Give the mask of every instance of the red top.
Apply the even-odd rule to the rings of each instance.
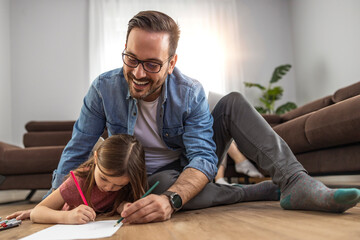
[[[70,176],[66,181],[62,183],[60,187],[59,187],[61,195],[65,201],[65,203],[62,210],[71,210],[82,204],[84,204],[73,179]],[[97,186],[95,185],[92,190],[90,201],[94,209],[97,213],[110,211],[112,209],[118,192],[101,192]],[[76,178],[82,190],[84,195],[86,194],[84,191],[84,181],[86,180],[77,176]]]

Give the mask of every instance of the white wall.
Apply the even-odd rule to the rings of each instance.
[[[73,1],[69,0],[33,0],[29,1],[17,0],[10,1],[11,51],[12,103],[12,128],[13,140],[21,145],[22,136],[25,131],[24,126],[29,120],[73,120],[77,119],[82,104],[82,100],[89,86],[88,71],[88,2],[84,0]]]
[[[314,100],[320,97],[332,94],[337,89],[351,84],[360,81],[360,1],[356,0],[293,0],[291,3],[291,13],[293,24],[294,51],[296,71],[296,86],[297,102],[301,104]]]
[[[82,103],[82,99],[89,87],[88,66],[88,0],[26,0],[1,0],[0,5],[0,105],[0,140],[21,144],[25,123],[31,120],[75,120],[78,116]],[[338,88],[360,80],[360,74],[357,65],[360,59],[360,0],[303,0],[299,1],[277,0],[239,0],[238,5],[238,18],[240,22],[241,42],[243,65],[243,72],[245,81],[257,82],[266,85],[270,78],[274,68],[280,64],[289,63],[293,65],[292,69],[279,83],[285,90],[282,102],[295,101],[299,105],[332,93]],[[240,85],[237,90],[243,91],[251,103],[256,103],[260,93],[257,89],[245,89]]]
[[[5,142],[12,143],[11,128],[11,86],[10,63],[10,17],[9,13],[10,9],[10,4],[9,0],[0,0],[0,117],[0,140]]]
[[[268,86],[270,80],[275,67],[284,64],[289,64],[294,65],[292,47],[291,25],[289,13],[289,2],[286,0],[242,0],[238,2],[238,17],[240,22],[241,42],[240,41],[242,52],[238,53],[243,57],[243,65],[244,81],[259,83],[264,86]],[[272,86],[282,86],[284,90],[283,98],[275,105],[278,106],[287,101],[296,101],[295,82],[294,69],[291,69],[286,76]],[[252,104],[259,104],[258,98],[261,96],[261,91],[256,88],[244,88],[238,89],[246,94],[245,95]]]

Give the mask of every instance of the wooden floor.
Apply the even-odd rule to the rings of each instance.
[[[139,239],[143,240],[147,239],[166,240],[172,239],[177,240],[190,240],[213,239],[217,240],[236,239],[275,239],[279,240],[298,239],[322,239],[326,240],[351,239],[360,239],[360,204],[342,214],[306,211],[294,211],[282,210],[278,202],[266,202],[252,202],[216,207],[200,210],[178,212],[173,216],[171,220],[165,222],[134,225],[125,225],[119,229],[110,239]],[[26,236],[51,226],[48,224],[33,224],[28,220],[23,222],[21,226],[3,231],[0,231],[0,239],[18,239]],[[5,205],[0,205],[0,216],[3,218],[10,213],[18,210],[32,208],[34,204],[9,204]],[[116,219],[119,217],[114,217],[106,219]]]

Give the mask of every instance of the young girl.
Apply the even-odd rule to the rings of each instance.
[[[120,214],[125,203],[135,201],[143,195],[147,186],[147,179],[144,155],[144,151],[141,145],[133,136],[122,134],[109,137],[96,149],[91,157],[74,171],[77,180],[85,196],[87,202],[89,206],[84,205],[73,178],[68,176],[67,180],[57,189],[35,207],[31,212],[30,217],[33,222],[44,223],[83,224],[94,220],[97,213],[105,213],[110,216],[116,212]]]

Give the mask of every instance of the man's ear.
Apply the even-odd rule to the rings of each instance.
[[[175,54],[170,61],[168,70],[168,74],[171,74],[173,71],[177,61],[177,54]]]

